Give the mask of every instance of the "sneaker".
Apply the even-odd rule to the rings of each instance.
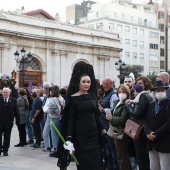
[[[34,144],[34,140],[28,140],[27,144]]]
[[[49,157],[56,157],[57,155],[57,151],[55,150],[51,152],[50,151]]]
[[[39,146],[41,145],[36,144],[32,147],[33,150],[41,147]]]
[[[48,149],[43,149],[42,152],[44,153],[51,152],[51,148],[46,148]]]

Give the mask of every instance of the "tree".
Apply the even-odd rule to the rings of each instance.
[[[154,71],[153,73],[148,73],[150,74],[146,76],[151,80],[152,84],[154,84],[156,80],[157,75]]]
[[[140,76],[141,76],[142,68],[140,65],[133,65],[129,66],[131,65],[126,65],[125,68],[123,68],[121,72],[121,76],[117,76],[120,77],[121,83],[123,83],[124,79],[125,76],[129,76],[129,75],[132,71],[133,75],[134,73],[135,79]]]

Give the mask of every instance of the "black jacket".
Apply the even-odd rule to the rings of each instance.
[[[3,97],[0,97],[0,128],[5,127],[3,128],[9,129],[7,128],[12,128],[13,124],[14,117],[16,117],[16,123],[19,124],[20,122],[20,118],[18,109],[17,104],[17,100],[15,98],[11,97],[10,96],[7,104],[5,104],[4,99]]]
[[[132,106],[128,104],[127,106],[129,113],[130,111],[130,116],[137,120],[139,120],[139,121],[144,123],[144,122],[146,118],[148,108],[150,104],[153,100],[151,96],[147,93],[143,93],[143,95],[142,93],[139,99],[139,102],[133,105],[135,106],[133,108]]]
[[[159,103],[159,109],[156,115],[155,112],[155,102],[152,102],[148,110],[148,114],[147,115],[145,124],[144,129],[146,134],[150,134],[150,132],[154,132],[156,136],[156,138],[153,142],[148,139],[148,150],[150,151],[154,148],[155,151],[165,153],[170,153],[170,100],[168,99],[166,99]]]

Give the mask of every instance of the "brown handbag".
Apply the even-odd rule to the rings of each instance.
[[[128,119],[126,122],[124,132],[125,133],[133,139],[135,140],[139,140],[141,132],[141,131],[143,128],[144,127],[140,125],[133,121],[134,120]]]

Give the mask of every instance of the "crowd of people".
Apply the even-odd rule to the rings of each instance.
[[[70,152],[74,154],[78,161],[77,166],[77,170],[166,170],[170,170],[170,99],[170,94],[169,75],[166,71],[158,74],[154,84],[152,84],[150,79],[146,76],[140,76],[135,80],[130,76],[125,76],[124,83],[115,89],[113,79],[109,77],[104,77],[101,83],[95,77],[93,66],[83,62],[76,64],[73,70],[68,88],[60,88],[56,85],[54,86],[47,82],[44,83],[43,89],[39,88],[34,88],[31,93],[25,88],[19,88],[16,95],[11,97],[14,92],[14,87],[12,93],[9,88],[3,88],[0,100],[0,155],[3,151],[3,156],[8,156],[8,151],[10,144],[11,131],[15,117],[15,121],[18,128],[19,136],[19,143],[14,147],[23,147],[27,145],[34,149],[40,148],[43,143],[42,152],[48,152],[49,156],[58,158],[57,164],[61,170],[66,170],[71,160]],[[133,139],[124,132],[128,118],[142,127],[139,139]],[[50,124],[51,120],[59,130],[66,141],[64,145],[55,129]],[[2,143],[2,137],[4,138]]]

